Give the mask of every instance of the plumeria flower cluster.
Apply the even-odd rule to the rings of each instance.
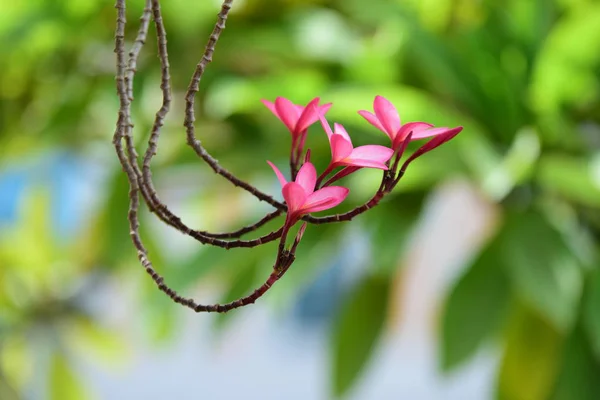
[[[333,130],[324,116],[331,107],[331,103],[320,105],[320,98],[315,98],[305,106],[295,104],[286,98],[278,97],[273,103],[263,100],[268,109],[284,123],[292,137],[290,156],[290,165],[293,182],[288,182],[280,170],[268,160],[282,186],[282,193],[287,205],[287,213],[286,226],[291,226],[307,214],[332,208],[341,203],[349,193],[349,189],[339,186],[329,186],[334,182],[363,168],[373,168],[385,171],[380,188],[366,209],[370,208],[395,187],[410,163],[418,157],[432,150],[451,139],[461,132],[462,128],[435,127],[431,124],[424,122],[410,122],[402,124],[398,111],[390,101],[381,96],[376,96],[373,103],[373,112],[362,110],[358,111],[369,123],[387,135],[391,142],[390,147],[375,144],[355,147],[346,129],[340,123],[334,123]],[[307,150],[304,164],[300,165],[309,127],[318,120],[328,138],[331,150],[331,160],[328,166],[318,177],[314,166],[309,160],[311,150]],[[399,163],[409,142],[426,138],[432,138],[417,150],[399,168]],[[336,216],[338,221],[352,218],[357,210],[363,210],[360,206],[351,212]]]
[[[390,145],[372,144],[355,147],[348,131],[339,123],[330,124],[326,118],[332,103],[322,104],[317,97],[305,105],[298,105],[287,99],[280,97],[273,102],[263,100],[264,105],[285,125],[291,136],[289,158],[290,180],[273,164],[269,163],[281,185],[284,203],[238,177],[219,163],[202,144],[196,135],[195,99],[201,78],[208,62],[212,59],[214,48],[231,7],[222,6],[209,43],[193,75],[184,97],[186,104],[183,124],[186,130],[186,141],[198,157],[217,174],[239,188],[272,206],[274,210],[252,224],[230,232],[211,232],[191,228],[162,201],[152,180],[151,163],[157,151],[161,129],[168,112],[171,93],[166,33],[158,1],[152,1],[152,13],[144,13],[138,35],[145,38],[150,15],[154,17],[158,42],[163,102],[156,115],[142,160],[138,159],[131,113],[136,69],[127,67],[135,64],[145,41],[136,40],[136,44],[128,54],[125,48],[126,14],[125,0],[116,0],[115,52],[117,57],[117,75],[115,79],[119,101],[118,117],[113,141],[118,159],[129,182],[129,233],[140,263],[157,287],[173,301],[197,312],[225,312],[252,304],[269,290],[282,277],[295,261],[296,250],[309,224],[337,223],[350,220],[377,205],[384,196],[393,190],[412,161],[456,136],[463,128],[435,127],[427,122],[410,122],[402,124],[396,108],[384,97],[376,96],[372,111],[362,110],[358,113],[390,139]],[[278,240],[278,249],[270,274],[261,286],[245,296],[226,304],[202,304],[181,295],[168,285],[163,277],[155,268],[141,234],[138,214],[140,199],[144,201],[150,211],[166,224],[205,245],[215,246],[225,249],[257,247]],[[311,214],[332,209],[344,201],[350,189],[335,183],[343,178],[365,168],[373,168],[382,171],[381,184],[371,198],[364,203],[346,212],[328,216],[316,216]],[[325,169],[319,174],[311,161],[310,149],[306,148],[308,131],[314,123],[321,129],[331,148],[331,158]],[[241,239],[284,214],[285,218],[280,228],[262,236],[249,239]],[[422,139],[428,140],[408,156],[404,158],[409,142]],[[298,222],[303,222],[290,245],[286,242],[292,227]]]

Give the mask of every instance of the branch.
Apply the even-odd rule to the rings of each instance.
[[[153,184],[150,164],[153,157],[157,153],[158,139],[172,100],[170,84],[170,68],[167,49],[166,31],[163,22],[159,0],[147,0],[137,38],[130,53],[128,74],[125,78],[129,93],[132,93],[133,80],[137,58],[146,38],[150,15],[153,15],[157,33],[159,57],[161,65],[161,86],[163,101],[160,109],[156,114],[148,142],[148,147],[145,153],[142,166],[143,174],[139,173],[137,166],[137,156],[130,136],[125,136],[130,157],[130,162],[135,168],[142,194],[150,210],[158,216],[162,221],[184,233],[200,241],[226,248],[235,247],[249,247],[276,239],[272,233],[252,241],[222,242],[209,240],[218,238],[229,239],[236,238],[246,233],[253,231],[278,216],[281,212],[270,214],[254,224],[229,233],[216,233],[194,230],[185,225],[159,198],[156,190]]]
[[[365,203],[345,213],[337,214],[325,217],[315,217],[308,215],[301,219],[305,221],[314,224],[319,224],[343,222],[352,220],[355,217],[372,208],[378,204],[379,202],[388,192],[385,188],[390,181],[393,181],[394,175],[389,173],[389,171],[384,171],[381,183],[379,188],[372,198]]]
[[[174,301],[192,309],[197,312],[224,312],[253,303],[267,291],[289,269],[295,258],[293,252],[284,250],[285,242],[289,226],[284,226],[280,231],[280,245],[273,271],[265,283],[250,295],[230,303],[222,305],[202,305],[197,303],[192,299],[182,297],[164,283],[164,279],[153,267],[148,257],[148,253],[139,234],[139,220],[138,216],[140,187],[138,183],[138,175],[136,171],[137,164],[134,165],[125,153],[122,146],[122,138],[131,139],[130,106],[131,102],[126,81],[126,71],[124,35],[126,20],[125,0],[117,0],[115,6],[117,10],[117,19],[115,37],[115,50],[117,61],[117,67],[116,86],[120,104],[116,129],[113,139],[116,151],[130,184],[128,217],[132,241],[138,253],[138,259],[161,291],[165,293]],[[129,155],[135,155],[135,149],[128,147]],[[294,251],[300,237],[296,238],[293,249]]]
[[[199,89],[199,84],[206,67],[212,60],[212,56],[214,52],[216,44],[219,39],[221,32],[225,29],[225,25],[233,0],[225,0],[218,15],[218,19],[210,36],[204,52],[201,59],[196,68],[185,96],[186,103],[184,125],[186,129],[187,137],[187,142],[202,159],[212,168],[214,172],[224,177],[237,187],[241,187],[259,199],[268,203],[280,210],[285,211],[286,207],[284,204],[275,200],[269,195],[259,190],[255,187],[241,180],[220,165],[217,160],[209,154],[195,135],[195,113],[194,109],[195,103],[195,96]]]
[[[156,152],[157,142],[164,119],[169,110],[171,100],[168,56],[166,48],[166,35],[160,11],[160,5],[158,1],[147,0],[142,16],[139,30],[135,41],[130,52],[126,68],[124,64],[124,31],[118,34],[119,45],[116,49],[120,68],[117,73],[117,88],[121,98],[122,108],[119,115],[121,128],[119,134],[115,135],[114,143],[122,165],[127,164],[136,178],[138,187],[149,208],[153,212],[164,222],[171,226],[203,243],[222,247],[227,249],[237,247],[252,247],[278,239],[279,230],[253,240],[245,241],[232,241],[214,240],[218,238],[233,238],[256,229],[277,216],[273,214],[268,215],[257,223],[234,232],[214,234],[207,232],[193,230],[186,225],[161,202],[152,184],[151,173],[149,165],[152,157]],[[137,155],[133,141],[131,115],[130,109],[133,98],[133,83],[139,54],[146,40],[150,17],[153,12],[157,30],[161,63],[161,88],[163,92],[163,104],[157,113],[149,141],[148,149],[145,154],[143,166],[143,175],[137,163]],[[121,142],[124,137],[128,160],[125,160]]]

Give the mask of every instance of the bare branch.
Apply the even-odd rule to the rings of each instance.
[[[147,0],[137,38],[131,51],[125,80],[127,87],[130,101],[132,101],[133,81],[136,69],[137,59],[141,49],[146,39],[150,16],[152,14],[155,24],[157,33],[159,57],[161,65],[161,86],[163,101],[160,109],[156,114],[148,142],[148,147],[145,153],[141,173],[137,165],[137,157],[131,135],[125,135],[126,145],[128,150],[129,160],[138,178],[138,182],[143,196],[150,210],[156,214],[162,221],[184,233],[202,242],[226,248],[237,247],[250,247],[277,239],[272,233],[252,241],[222,242],[209,240],[213,238],[232,239],[257,229],[280,214],[281,212],[268,215],[256,223],[233,232],[215,234],[205,231],[194,230],[185,225],[159,198],[152,181],[152,175],[150,167],[151,160],[156,153],[161,129],[171,104],[170,71],[167,48],[166,32],[163,21],[159,1]]]
[[[275,200],[269,195],[259,190],[255,187],[241,180],[220,165],[217,160],[209,154],[195,135],[195,96],[199,89],[199,84],[203,74],[207,66],[212,60],[212,56],[214,52],[216,44],[219,39],[221,32],[225,29],[225,25],[233,0],[225,0],[218,15],[218,19],[210,36],[203,55],[195,70],[185,96],[186,101],[184,125],[187,133],[187,142],[202,159],[212,168],[214,172],[222,176],[238,187],[240,187],[252,194],[259,199],[268,203],[280,210],[285,211],[286,207],[284,204]]]
[[[130,204],[128,216],[132,241],[138,253],[139,260],[161,291],[165,292],[173,301],[184,305],[198,312],[224,312],[253,303],[267,291],[287,270],[293,262],[295,257],[293,253],[282,249],[284,245],[289,227],[285,227],[280,230],[280,245],[276,262],[273,271],[265,283],[248,296],[224,305],[203,305],[195,303],[192,299],[182,297],[164,283],[164,279],[153,267],[139,233],[139,221],[138,216],[140,188],[138,184],[139,175],[135,172],[138,168],[135,150],[131,145],[131,137],[130,106],[131,102],[125,77],[126,73],[124,34],[126,22],[125,0],[117,0],[115,6],[117,10],[117,19],[115,37],[115,50],[117,62],[116,86],[120,104],[116,129],[113,140],[117,154],[129,181],[130,187],[129,196]],[[121,144],[124,137],[128,147],[129,158],[125,153]]]

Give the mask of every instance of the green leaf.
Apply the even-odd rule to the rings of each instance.
[[[94,359],[105,363],[110,366],[114,366],[127,360],[130,355],[129,347],[123,337],[116,331],[107,329],[91,319],[82,317],[74,320],[65,327],[64,336],[73,347],[77,348],[82,355],[90,356]]]
[[[543,157],[538,168],[537,180],[541,186],[568,199],[581,204],[596,207],[600,206],[600,185],[593,175],[593,162],[584,159],[555,154],[553,155],[547,155]]]
[[[521,305],[516,311],[509,326],[505,351],[501,362],[498,386],[498,400],[546,400],[551,392],[553,387],[558,368],[562,338],[558,332],[539,315]]]
[[[491,243],[475,260],[451,291],[442,317],[441,358],[441,365],[443,369],[448,371],[464,362],[475,353],[485,340],[494,334],[500,327],[505,318],[510,298],[510,287],[499,249],[496,243]]]
[[[252,292],[252,290],[258,287],[262,283],[257,283],[257,277],[259,268],[258,264],[251,264],[241,269],[231,281],[227,290],[221,301],[222,304],[227,303],[248,295]],[[230,313],[226,313],[218,314],[215,319],[215,328],[220,329],[224,328],[229,320],[237,313],[232,312]],[[264,270],[268,271],[265,267]]]
[[[578,328],[573,333],[568,340],[563,351],[563,363],[552,400],[594,400],[600,398],[600,365],[596,359],[594,359],[592,351],[582,329]]]
[[[365,221],[367,228],[371,233],[371,253],[369,270],[389,274],[394,274],[399,266],[400,259],[405,247],[406,242],[420,214],[424,194],[420,192],[415,193],[407,193],[400,196],[394,196],[379,207],[369,210],[369,217]]]
[[[591,276],[589,280],[589,289],[584,301],[584,307],[583,324],[593,350],[598,360],[600,361],[600,270],[596,269]]]
[[[129,193],[129,184],[126,175],[119,169],[109,184],[109,193],[102,217],[104,234],[101,236],[105,242],[102,254],[103,258],[102,262],[106,267],[113,268],[121,264],[125,258],[129,261],[134,259],[136,253],[131,240],[129,232],[128,212],[129,202],[128,191]]]
[[[516,214],[509,217],[503,230],[500,240],[502,256],[507,264],[508,272],[518,294],[552,323],[560,331],[567,331],[574,321],[582,288],[582,272],[576,257],[571,251],[561,236],[542,215],[532,212],[522,214]]]
[[[63,355],[59,353],[55,353],[52,358],[50,369],[50,377],[49,381],[50,387],[50,400],[83,400],[91,398],[87,394],[82,384]]]
[[[381,335],[387,313],[387,306],[390,287],[390,280],[379,277],[367,277],[349,296],[349,300],[343,307],[333,329],[332,360],[332,388],[335,395],[340,396],[347,392],[352,386],[360,375],[370,358]]]

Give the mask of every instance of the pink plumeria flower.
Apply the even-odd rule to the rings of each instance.
[[[274,171],[282,186],[282,193],[287,205],[288,209],[287,223],[291,225],[297,221],[304,215],[314,212],[326,210],[334,207],[341,203],[349,193],[349,189],[338,186],[332,186],[323,188],[315,191],[317,177],[315,168],[311,162],[305,162],[299,170],[294,182],[288,182],[278,168],[269,161],[267,161]]]
[[[388,169],[386,162],[390,159],[394,152],[393,150],[387,147],[378,145],[367,145],[354,148],[350,137],[345,129],[341,124],[334,123],[334,131],[332,131],[325,117],[321,115],[320,117],[321,123],[329,139],[331,149],[332,157],[328,170],[330,171],[339,166],[354,167],[365,167],[376,168],[384,170]]]
[[[375,127],[388,135],[392,142],[392,148],[397,150],[411,131],[412,133],[411,141],[435,136],[448,134],[451,130],[454,134],[454,131],[459,128],[449,128],[445,127],[433,128],[433,125],[423,122],[410,122],[402,125],[397,109],[385,98],[381,96],[376,96],[373,105],[374,113],[363,110],[357,112]],[[463,129],[461,126],[459,131]]]
[[[281,97],[277,97],[274,103],[262,99],[263,104],[276,116],[283,122],[292,135],[293,147],[304,145],[304,141],[307,129],[311,125],[318,120],[320,114],[325,114],[330,108],[332,104],[328,103],[323,105],[319,105],[320,98],[317,97],[308,103],[306,107],[294,104],[288,99]]]

